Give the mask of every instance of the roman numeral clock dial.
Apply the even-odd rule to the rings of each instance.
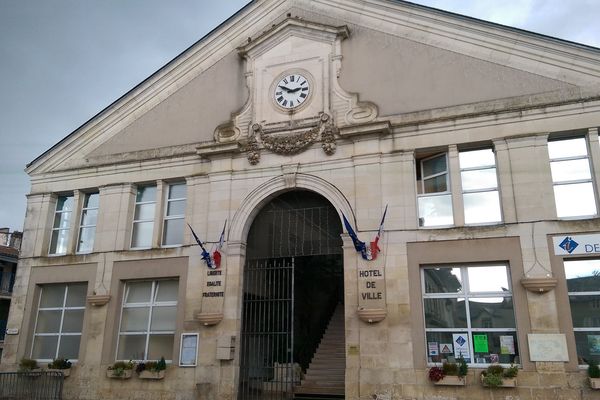
[[[288,110],[295,109],[305,102],[310,93],[310,83],[303,75],[296,73],[287,75],[280,80],[276,85],[274,89],[274,101],[281,107]]]

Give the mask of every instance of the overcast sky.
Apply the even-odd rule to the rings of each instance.
[[[16,230],[22,229],[26,202],[25,195],[29,190],[28,176],[22,170],[31,161],[162,66],[207,33],[248,2],[242,0],[0,0],[0,183],[0,227],[7,226]],[[600,0],[511,0],[506,2],[495,0],[422,0],[413,2],[594,46],[600,47]]]

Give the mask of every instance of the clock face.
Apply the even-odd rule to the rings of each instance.
[[[292,73],[283,77],[277,84],[274,89],[274,93],[273,93],[275,102],[281,107],[285,109],[292,109],[297,107],[304,103],[309,96],[310,92],[310,84],[307,78],[300,74],[296,73]]]

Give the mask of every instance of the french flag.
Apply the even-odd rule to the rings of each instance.
[[[376,234],[375,240],[370,243],[371,253],[371,260],[375,260],[376,259],[378,254],[381,250],[378,245],[378,243],[383,233],[383,228],[388,206],[386,205],[378,231],[377,236]]]
[[[383,234],[383,230],[385,218],[387,213],[387,205],[386,205],[377,234],[374,240],[367,246],[365,242],[359,240],[356,233],[352,227],[350,223],[342,211],[343,221],[346,229],[353,242],[356,251],[361,253],[362,258],[368,261],[376,260],[378,254],[381,250],[378,245],[379,241]]]
[[[218,242],[212,255],[212,259],[215,270],[216,269],[220,268],[222,255],[221,256],[221,252],[224,242],[224,238],[227,220],[226,220],[224,224],[223,229]]]
[[[202,250],[201,255],[202,253],[202,258],[210,269],[214,269],[217,267],[215,267],[212,259],[209,252],[206,250],[202,242],[198,237],[191,226],[188,223],[188,226],[190,229],[197,243],[201,248]]]

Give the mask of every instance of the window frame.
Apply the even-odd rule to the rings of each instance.
[[[58,356],[62,336],[80,336],[80,343],[78,353],[81,351],[81,345],[83,338],[83,333],[85,325],[85,316],[86,302],[83,306],[71,307],[67,307],[66,303],[68,295],[69,286],[80,284],[85,284],[87,290],[88,282],[67,282],[63,283],[46,283],[38,285],[40,289],[38,296],[32,334],[31,348],[29,354],[30,358],[33,358],[33,352],[34,350],[36,337],[58,337],[54,359],[35,359],[39,362],[50,362],[59,357]],[[36,333],[40,311],[61,311],[59,329],[59,333]],[[40,308],[44,287],[51,286],[54,285],[64,285],[65,287],[62,304],[62,307],[48,307]],[[62,333],[65,311],[74,311],[78,310],[83,310],[84,314],[82,320],[81,332],[77,333],[70,332]],[[78,359],[68,359],[73,362],[78,362],[79,358],[79,353],[78,355]]]
[[[471,361],[468,365],[473,368],[487,368],[491,363],[475,363],[475,357],[473,335],[479,332],[495,332],[499,333],[506,332],[514,333],[519,351],[515,356],[519,358],[519,363],[515,365],[522,366],[522,352],[519,344],[518,330],[519,332],[517,317],[515,310],[515,303],[510,266],[508,262],[479,262],[475,263],[425,264],[420,266],[419,270],[421,289],[421,311],[424,325],[423,330],[425,337],[425,345],[426,365],[430,367],[440,363],[428,361],[427,336],[427,332],[460,333],[465,333],[469,338],[469,349]],[[515,324],[515,328],[471,328],[471,320],[470,299],[485,298],[500,298],[510,298],[512,302],[513,316]],[[466,327],[438,328],[428,328],[425,312],[425,299],[464,299],[465,309]],[[507,282],[509,291],[491,292],[476,292],[470,290],[470,280],[467,272],[469,268],[486,267],[494,267],[501,266],[505,267]],[[461,276],[461,290],[458,292],[444,293],[427,293],[425,278],[425,270],[436,268],[459,268]],[[508,367],[511,363],[500,364]]]
[[[55,204],[52,222],[50,233],[50,239],[48,247],[48,256],[61,256],[65,255],[69,253],[69,240],[71,233],[70,233],[73,223],[72,219],[75,211],[76,211],[75,196],[73,193],[69,193],[65,194],[59,194],[56,198],[56,204]],[[52,245],[54,234],[60,231],[66,231],[66,240],[65,251],[60,253],[56,252],[52,252]],[[63,214],[71,214],[71,220],[69,220],[67,227],[63,228],[55,228],[56,219],[58,214],[60,214],[60,218],[62,219]],[[59,203],[61,198],[66,198],[64,199],[72,198],[72,209],[67,211],[63,210],[58,210]]]
[[[151,326],[153,313],[153,309],[157,307],[175,307],[175,327],[173,331],[160,331],[153,335],[173,335],[174,344],[176,343],[177,329],[177,320],[180,286],[179,288],[180,279],[166,278],[161,278],[157,279],[127,280],[123,282],[123,289],[122,298],[120,304],[120,316],[117,331],[117,336],[114,359],[117,361],[131,361],[128,359],[118,359],[120,340],[121,336],[138,336],[145,335],[144,359],[130,360],[139,362],[154,361],[156,359],[147,359],[150,337],[152,335]],[[148,321],[146,331],[126,332],[121,331],[124,308],[145,308],[149,307]],[[125,303],[127,297],[128,289],[127,285],[132,282],[138,283],[143,282],[152,282],[151,293],[151,297],[149,302]],[[177,301],[157,302],[155,300],[157,293],[157,283],[163,281],[176,281],[178,285]],[[165,362],[168,364],[173,363],[173,351],[168,359],[165,354]]]
[[[187,195],[187,183],[184,181],[179,181],[175,182],[171,182],[167,184],[167,189],[164,202],[164,207],[161,230],[161,247],[166,248],[181,247],[184,243],[183,231],[182,234],[182,238],[181,243],[175,244],[165,244],[165,236],[167,221],[179,219],[183,220],[185,223],[188,196]],[[185,205],[183,213],[184,214],[168,215],[169,206],[170,202],[179,201],[183,200],[185,201]],[[172,187],[177,185],[184,185],[186,192],[186,196],[182,198],[177,198],[169,199]]]
[[[147,184],[143,185],[138,185],[136,189],[134,201],[134,207],[133,214],[131,235],[130,244],[130,249],[134,250],[138,250],[151,249],[153,246],[156,214],[158,187],[156,184]],[[151,237],[149,246],[134,246],[135,227],[137,223],[152,222]],[[151,218],[145,219],[135,219],[136,212],[139,206],[147,204],[154,204],[154,212]],[[148,188],[153,186],[155,190],[154,200],[150,201],[137,201],[137,196],[140,190],[144,188]]]
[[[548,148],[549,165],[555,205],[556,218],[563,220],[583,219],[598,216],[598,201],[596,193],[596,185],[594,177],[594,172],[590,153],[590,145],[587,134],[580,134],[582,135],[566,136],[561,136],[547,139],[547,145],[552,142],[557,142],[578,139],[583,139],[585,143],[586,154],[582,155],[552,158],[550,154],[550,149]],[[592,188],[592,192],[595,209],[595,213],[591,214],[587,214],[564,216],[559,216],[559,213],[555,188],[558,186],[567,186],[581,184],[590,183]],[[552,166],[562,162],[574,161],[586,159],[590,177],[586,179],[578,179],[555,182],[552,173]]]
[[[456,220],[455,222],[454,202],[452,195],[449,151],[441,151],[423,158],[417,158],[416,161],[419,162],[420,172],[420,179],[415,183],[421,187],[417,191],[417,202],[416,200],[417,211],[418,227],[421,229],[432,229],[455,226]],[[419,205],[420,199],[439,197],[443,196],[450,196],[450,204],[452,221],[450,224],[432,225],[427,225],[423,222],[425,217],[420,215]],[[431,160],[443,156],[445,160],[445,171],[434,174],[425,176],[423,163]],[[425,193],[425,180],[438,177],[444,175],[446,178],[446,190],[442,192],[437,192]]]
[[[96,237],[96,232],[97,222],[99,207],[100,196],[99,192],[85,192],[83,202],[81,205],[81,210],[79,214],[79,224],[77,237],[76,254],[87,254],[92,253]],[[84,228],[91,228],[92,226],[94,229],[94,236],[92,240],[91,246],[91,250],[87,251],[80,251],[81,237],[81,233]],[[85,211],[96,210],[96,224],[92,225],[83,225],[84,215]],[[85,203],[89,196],[94,195],[98,195],[98,205],[94,207],[86,207]]]

